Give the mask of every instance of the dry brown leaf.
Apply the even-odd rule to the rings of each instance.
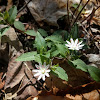
[[[37,22],[41,22],[42,21],[46,22],[50,25],[59,26],[57,24],[57,20],[63,16],[67,14],[67,1],[65,0],[33,0],[28,4],[28,8],[29,8],[31,13]],[[27,2],[28,2],[28,0],[24,0]]]
[[[15,51],[20,51],[22,49],[22,45],[18,38],[18,37],[14,29],[12,28],[11,28],[6,32],[5,32],[1,39],[2,43],[2,44],[7,43],[15,48]]]
[[[22,62],[18,61],[20,62],[15,61],[16,58],[22,54],[20,53],[18,53],[16,57],[12,58],[8,65],[8,68],[6,76],[5,89],[9,88],[13,88],[15,85],[19,84],[19,83],[22,79],[24,75],[24,67],[22,66]]]
[[[82,97],[82,95],[79,95],[73,96],[69,94],[67,94],[65,98],[67,98],[64,100],[83,100]]]
[[[97,90],[93,90],[95,91],[90,91],[92,92],[88,93],[83,94],[83,97],[87,100],[100,100],[100,95]]]
[[[96,91],[98,90],[94,90],[88,93],[85,93],[80,95],[76,95],[74,96],[70,94],[66,94],[65,99],[66,100],[100,100],[100,94]]]
[[[25,69],[25,73],[27,74],[23,77],[22,85],[21,83],[21,89],[22,87],[21,91],[18,92],[18,96],[14,99],[19,100],[25,100],[25,98],[28,98],[30,96],[34,96],[34,97],[38,95],[38,90],[37,92],[35,85],[36,87],[36,80],[34,77],[32,80],[33,74],[30,72],[31,71],[26,68]],[[29,62],[25,63],[27,64],[29,69],[33,69],[32,64]],[[25,84],[28,83],[27,85]],[[30,83],[29,81],[30,79]],[[25,88],[22,88],[23,87]]]
[[[2,89],[4,87],[5,81],[2,81],[2,78],[3,72],[0,72],[0,89]],[[1,66],[0,65],[0,67],[1,67]]]
[[[20,61],[18,62],[14,60],[19,56],[20,56],[21,53],[18,53],[16,57],[15,55],[14,59],[13,57],[9,63],[7,73],[5,85],[5,89],[6,95],[10,95],[8,94],[10,93],[12,94],[11,97],[7,96],[10,97],[8,98],[14,97],[14,99],[17,100],[25,100],[27,97],[32,96],[36,96],[38,95],[38,91],[37,91],[35,86],[33,85],[36,85],[36,80],[37,79],[33,78],[33,75],[30,70],[28,70],[25,64]],[[31,62],[26,62],[27,65],[29,69],[33,69]],[[17,92],[17,96],[16,95],[13,94],[16,94]],[[15,96],[17,97],[15,97],[13,96]]]

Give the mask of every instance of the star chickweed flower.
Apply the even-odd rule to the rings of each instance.
[[[78,39],[77,39],[74,41],[71,37],[70,42],[66,40],[67,44],[65,44],[69,49],[74,50],[78,50],[83,49],[81,48],[85,45],[81,43],[83,42],[81,41],[80,43]]]
[[[49,76],[50,69],[49,68],[48,70],[49,66],[48,64],[47,66],[45,62],[42,66],[39,62],[39,65],[35,65],[37,69],[32,70],[32,72],[35,72],[37,74],[34,74],[34,77],[38,76],[38,80],[40,80],[42,78],[44,82],[45,80],[46,75],[48,78]]]

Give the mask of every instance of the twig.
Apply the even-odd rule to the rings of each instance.
[[[69,18],[69,0],[67,0],[67,9],[68,21],[68,26],[70,21]]]
[[[81,0],[76,9],[74,10],[73,15],[75,14],[80,5],[82,1],[83,0]],[[73,18],[73,17],[72,16],[72,18]]]
[[[88,32],[84,26],[80,23],[79,23],[82,27],[84,31],[88,34],[90,34],[93,38],[94,36]],[[71,10],[70,9],[70,13],[73,14]],[[75,18],[76,18],[74,14],[73,16]]]
[[[72,25],[73,26],[78,19],[81,13],[90,0],[88,0],[79,13],[74,21]]]
[[[20,9],[19,10],[17,14],[21,12],[27,5],[31,0],[30,0],[26,3],[25,1],[26,4]]]
[[[96,10],[100,8],[100,6],[98,6],[95,10],[94,8],[91,14],[90,14],[82,21],[80,22],[82,23],[86,20],[92,15],[94,14]]]

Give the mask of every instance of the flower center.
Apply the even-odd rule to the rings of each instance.
[[[41,71],[43,75],[45,73],[45,69],[43,69]]]

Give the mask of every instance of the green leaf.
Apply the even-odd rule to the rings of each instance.
[[[43,65],[45,61],[47,63],[48,65],[50,61],[50,57],[49,59],[47,55],[41,55],[43,54],[40,55],[41,59]]]
[[[4,20],[7,20],[9,18],[9,14],[6,10],[4,13],[4,18],[3,16]]]
[[[66,46],[65,48],[64,44],[56,44],[58,52],[63,56],[66,57]]]
[[[46,51],[46,45],[45,40],[38,31],[35,39],[35,42],[38,52],[43,53],[43,51]]]
[[[18,21],[15,21],[14,23],[14,27],[19,30],[24,31],[25,31],[25,28],[22,22]]]
[[[0,24],[5,24],[4,18],[3,20],[4,14],[2,13],[0,13]]]
[[[52,71],[55,75],[63,80],[68,81],[68,76],[63,68],[59,67],[60,66],[56,67],[54,65],[54,70],[53,68],[51,69]]]
[[[56,50],[51,53],[51,57],[56,57],[58,54],[59,56],[59,54],[58,50]]]
[[[49,41],[48,43],[47,41],[47,45],[50,49],[54,44],[53,42]]]
[[[14,22],[17,15],[17,8],[18,7],[14,6],[8,11],[9,14],[8,23],[12,25]]]
[[[33,30],[27,30],[25,33],[31,36],[36,36],[37,34],[38,33]]]
[[[75,24],[72,28],[70,33],[71,33],[73,39],[77,39],[78,37],[79,30],[78,29],[78,24],[76,22]]]
[[[45,40],[54,42],[55,43],[60,43],[64,42],[61,36],[59,35],[52,35],[47,37],[46,36]]]
[[[4,24],[5,25],[6,24],[4,20],[0,20],[0,24]]]
[[[88,69],[86,64],[80,59],[76,59],[78,60],[70,61],[72,62],[74,66],[76,66],[77,69],[81,69],[83,71],[87,72],[87,68]]]
[[[100,82],[100,69],[92,66],[89,66],[88,64],[87,68],[88,66],[88,71],[90,75],[95,81]]]
[[[37,55],[37,52],[27,52],[29,53],[25,53],[20,56],[15,60],[17,61],[28,61],[35,60],[35,55]]]
[[[4,18],[2,17],[4,17],[3,13],[0,13],[0,17]]]
[[[47,58],[50,58],[50,52],[46,52],[44,56]]]
[[[3,27],[5,28],[0,29],[0,39],[4,34],[4,33],[8,31],[9,27]]]
[[[36,54],[38,55],[35,55],[35,59],[33,59],[37,62],[42,64],[42,63],[41,59],[40,54]]]
[[[65,39],[63,40],[67,40],[70,34],[65,30],[58,30],[54,32],[53,35],[60,35]]]
[[[43,29],[38,29],[38,31],[41,35],[45,37],[48,36],[47,32]]]

